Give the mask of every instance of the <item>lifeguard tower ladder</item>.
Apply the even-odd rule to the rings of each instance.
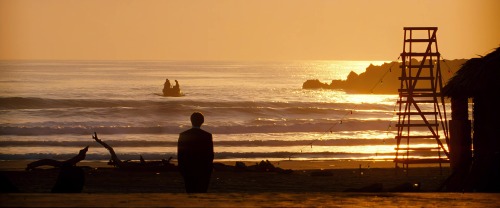
[[[443,143],[443,140],[448,144],[448,129],[446,119],[446,112],[444,103],[444,99],[441,94],[442,85],[442,81],[440,65],[440,54],[438,51],[436,35],[438,27],[404,27],[404,46],[403,46],[401,69],[399,96],[398,104],[399,108],[398,114],[397,133],[395,138],[397,141],[396,154],[394,162],[397,168],[399,163],[408,168],[408,164],[439,163],[441,168],[441,163],[445,163],[449,162],[449,154]],[[428,147],[430,146],[415,145],[419,141],[427,141],[430,139],[435,140],[436,146]],[[423,157],[414,157],[418,153]],[[439,137],[444,135],[444,139]]]

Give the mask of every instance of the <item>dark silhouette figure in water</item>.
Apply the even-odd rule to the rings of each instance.
[[[162,91],[163,92],[163,96],[172,97],[177,97],[182,96],[182,95],[179,84],[177,80],[175,80],[175,85],[172,87],[169,80],[167,78],[164,84],[164,87]]]
[[[179,84],[177,80],[175,80],[175,85],[173,87],[173,91],[176,92],[180,92],[180,88]]]
[[[83,189],[85,181],[85,174],[82,168],[78,167],[68,164],[63,164],[60,169],[60,171],[56,182],[51,192],[54,193],[81,193]]]
[[[164,84],[163,93],[166,94],[168,93],[169,90],[170,92],[171,86],[169,79],[166,79],[165,83]]]
[[[204,121],[204,117],[200,112],[196,112],[191,115],[192,128],[181,133],[180,134],[178,142],[178,165],[180,172],[184,179],[186,191],[188,193],[206,193],[208,188],[213,167],[213,160],[214,156],[212,134],[201,129],[200,128]]]
[[[167,78],[164,84],[164,88],[170,89],[171,87],[171,85],[169,79]]]

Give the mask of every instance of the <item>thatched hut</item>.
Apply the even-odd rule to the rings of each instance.
[[[500,192],[500,125],[499,125],[500,113],[500,47],[491,53],[483,57],[470,59],[461,68],[449,81],[443,89],[443,95],[451,98],[452,108],[452,119],[450,122],[450,154],[451,164],[454,174],[450,183],[451,190],[462,191]],[[469,120],[468,111],[468,101],[470,98],[473,102],[473,122]],[[473,132],[471,137],[471,123]]]

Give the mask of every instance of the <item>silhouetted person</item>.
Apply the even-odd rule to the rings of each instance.
[[[212,172],[214,155],[213,146],[212,134],[201,129],[200,128],[204,121],[204,117],[200,112],[196,112],[191,115],[192,128],[181,133],[180,134],[178,142],[178,167],[184,179],[186,191],[188,193],[203,193],[207,192]]]
[[[165,83],[164,84],[163,93],[166,94],[167,94],[170,89],[171,89],[171,85],[169,79],[166,79]]]
[[[177,80],[175,80],[175,85],[173,86],[173,90],[175,93],[179,93],[180,92],[180,88],[179,84]]]
[[[56,182],[51,192],[54,193],[80,193],[82,192],[85,181],[85,174],[83,170],[79,167],[74,166],[67,164],[63,164],[60,169],[60,171]]]

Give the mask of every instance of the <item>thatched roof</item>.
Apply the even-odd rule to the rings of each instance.
[[[458,97],[463,96],[470,97],[474,97],[481,94],[492,96],[495,100],[500,94],[500,47],[494,51],[483,57],[479,58],[472,58],[462,65],[461,69],[457,71],[454,75],[443,88],[442,93],[448,97]]]

